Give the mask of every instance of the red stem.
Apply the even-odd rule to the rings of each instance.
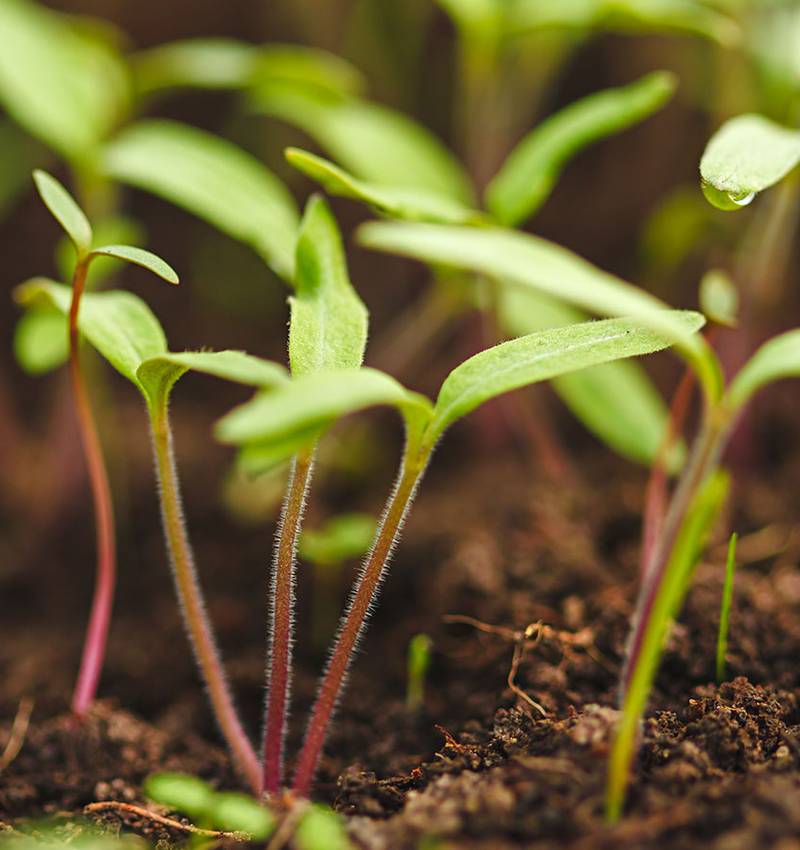
[[[295,457],[280,521],[270,589],[271,608],[270,615],[270,643],[265,730],[263,748],[263,790],[270,795],[279,793],[283,782],[284,752],[291,682],[294,607],[295,603],[296,548],[301,525],[304,506],[312,471],[313,454]]]
[[[397,483],[388,503],[372,549],[357,581],[319,688],[317,696],[307,728],[305,740],[297,763],[293,786],[294,793],[302,797],[308,796],[337,703],[341,696],[357,644],[365,628],[370,611],[374,605],[394,545],[398,537],[424,470],[424,465],[410,465],[406,457]]]
[[[97,559],[95,588],[78,677],[72,699],[72,711],[79,717],[84,716],[95,697],[104,659],[114,594],[116,567],[113,504],[101,446],[79,362],[78,312],[86,281],[87,263],[83,261],[76,266],[73,281],[73,289],[69,317],[70,373],[81,441],[90,481],[95,519]]]

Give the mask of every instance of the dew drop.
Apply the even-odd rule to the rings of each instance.
[[[755,197],[756,193],[754,192],[747,193],[728,193],[728,196],[731,201],[738,206],[743,207],[749,205]]]

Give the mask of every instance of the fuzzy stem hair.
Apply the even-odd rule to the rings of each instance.
[[[324,673],[322,677],[294,775],[293,790],[300,797],[308,797],[335,711],[345,687],[347,677],[358,643],[366,628],[370,613],[374,606],[394,548],[427,464],[428,457],[419,460],[407,447],[396,483],[387,504],[371,550],[364,563],[342,620]]]
[[[275,553],[269,591],[270,609],[269,645],[263,750],[263,791],[273,796],[280,791],[283,781],[285,740],[288,720],[291,688],[296,572],[296,553],[307,494],[313,470],[313,451],[295,457],[293,461],[276,538]]]
[[[183,518],[179,480],[174,457],[173,443],[167,407],[165,402],[162,407],[150,411],[151,425],[163,527],[177,594],[180,601],[185,627],[218,724],[238,770],[247,780],[252,791],[257,794],[261,791],[261,772],[255,751],[243,728],[234,703],[216,644],[199,583],[191,547]]]

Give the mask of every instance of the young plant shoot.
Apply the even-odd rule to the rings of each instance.
[[[736,569],[736,558],[737,534],[733,533],[729,541],[726,563],[726,568],[720,610],[720,617],[718,633],[716,657],[716,678],[718,683],[723,683],[726,673],[726,660],[731,608],[733,596],[734,580]]]
[[[305,740],[296,764],[293,791],[304,798],[308,795],[354,653],[388,567],[390,557],[433,451],[446,429],[488,400],[507,392],[581,368],[661,350],[679,338],[683,345],[705,322],[698,313],[657,310],[661,333],[652,331],[643,320],[619,319],[590,322],[533,334],[495,346],[472,357],[453,370],[442,385],[435,405],[419,394],[408,391],[389,376],[372,369],[339,369],[302,375],[232,411],[217,426],[218,439],[245,447],[279,445],[312,432],[315,437],[343,416],[376,404],[396,407],[405,421],[406,441],[396,483],[386,505],[375,539],[357,580],[325,670],[307,728]]]
[[[235,351],[173,353],[168,350],[165,335],[158,321],[143,301],[130,293],[111,291],[84,296],[78,322],[80,331],[109,363],[136,386],[143,396],[150,422],[163,526],[177,594],[180,601],[186,629],[217,721],[237,768],[246,779],[254,793],[261,793],[262,777],[259,761],[238,717],[216,644],[197,576],[193,554],[183,518],[179,480],[175,460],[168,405],[172,389],[181,376],[191,370],[247,385],[262,388],[288,382],[288,375],[281,366]],[[41,279],[35,279],[17,289],[17,299],[25,306],[35,307],[44,303],[68,314],[72,295],[67,287]]]
[[[68,313],[69,369],[82,447],[91,486],[96,530],[97,559],[95,589],[79,672],[72,700],[72,710],[79,718],[84,715],[95,698],[102,669],[115,589],[116,561],[113,502],[101,445],[79,359],[79,329],[81,304],[90,264],[99,257],[113,257],[142,266],[170,283],[178,284],[177,274],[162,260],[144,249],[123,245],[92,246],[93,236],[91,225],[82,210],[59,182],[46,172],[37,170],[34,174],[34,181],[42,200],[67,234],[75,249],[75,259]]]

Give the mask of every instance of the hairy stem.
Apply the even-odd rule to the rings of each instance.
[[[366,560],[355,586],[325,670],[307,728],[304,743],[298,759],[293,786],[295,793],[302,797],[308,796],[337,703],[341,696],[356,646],[365,629],[370,611],[375,602],[394,547],[428,460],[416,461],[406,452],[397,482],[388,502],[371,551]]]
[[[283,782],[284,750],[291,682],[293,630],[295,599],[296,550],[302,521],[303,510],[312,473],[313,453],[308,453],[295,458],[289,480],[278,531],[270,589],[270,644],[266,706],[266,721],[263,746],[263,790],[269,794],[275,794],[280,791]]]
[[[79,717],[84,716],[95,697],[104,659],[114,594],[116,569],[113,505],[108,478],[96,425],[80,366],[78,320],[80,302],[85,286],[88,266],[86,261],[80,261],[75,269],[69,319],[70,376],[82,447],[87,467],[92,495],[95,520],[97,557],[95,587],[79,672],[72,700],[72,711]]]
[[[151,424],[163,526],[177,594],[180,600],[185,625],[217,721],[237,768],[247,780],[254,793],[260,793],[261,773],[255,751],[244,731],[233,701],[207,614],[195,567],[193,555],[183,520],[179,482],[174,457],[172,438],[167,409],[165,404],[159,409],[151,410]]]

